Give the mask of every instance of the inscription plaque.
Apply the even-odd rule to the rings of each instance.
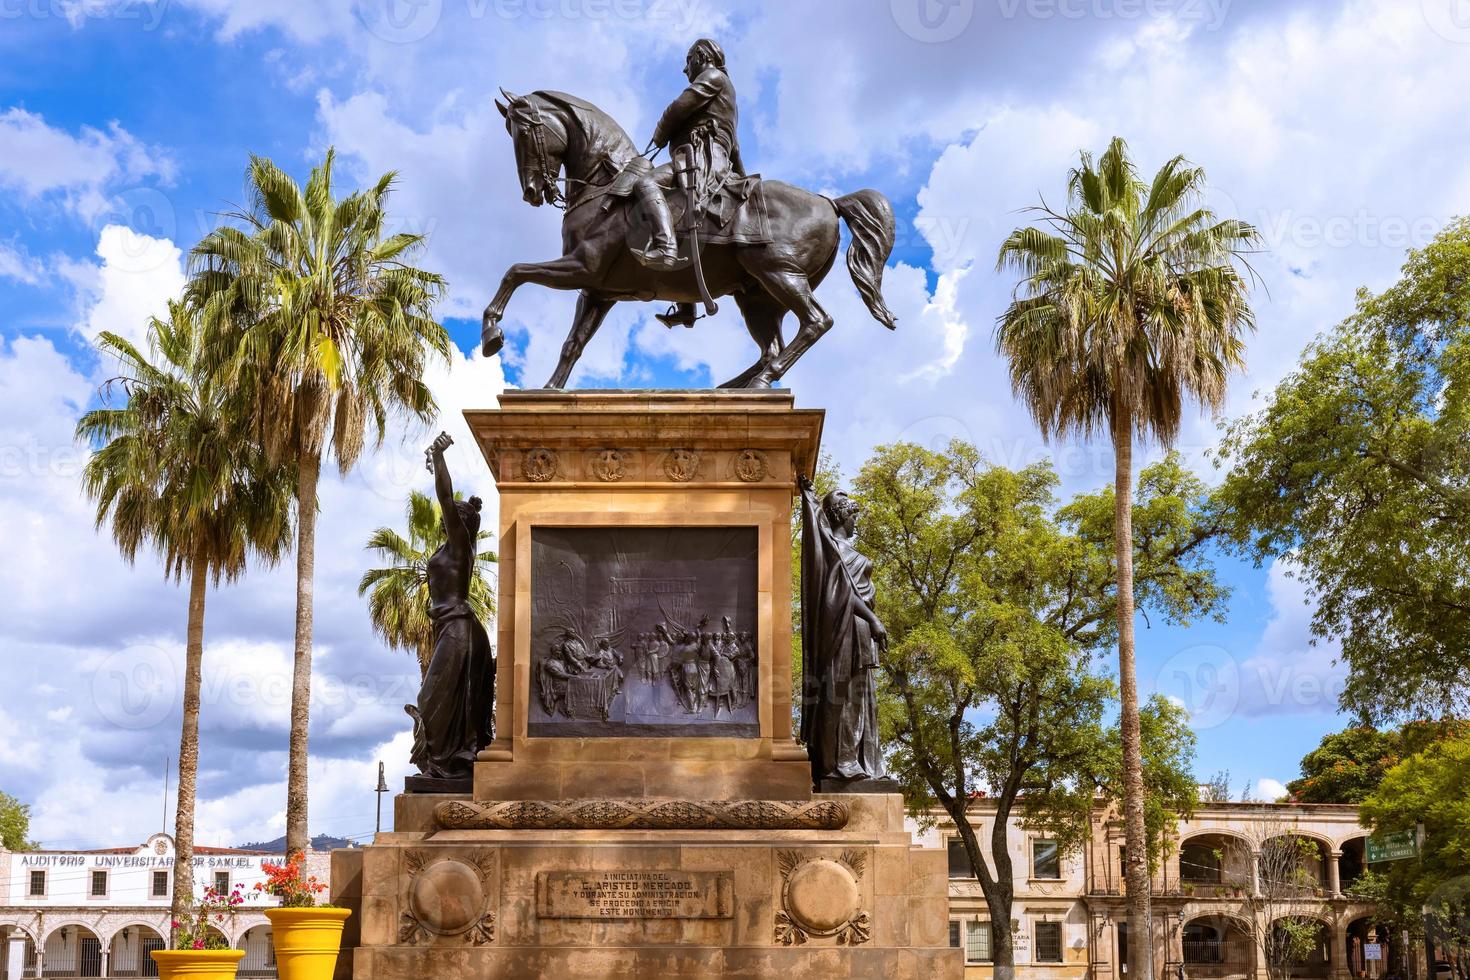
[[[655,918],[730,918],[733,913],[733,871],[594,870],[590,871],[540,871],[536,877],[536,913],[541,918],[616,919]]]
[[[758,534],[752,526],[729,527],[534,527],[531,532],[531,692],[528,734],[534,737],[759,737],[758,669]]]

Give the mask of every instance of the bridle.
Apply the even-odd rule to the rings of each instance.
[[[546,202],[563,211],[567,209],[573,183],[587,185],[587,181],[559,176],[559,167],[553,167],[546,147],[545,124],[537,107],[526,97],[514,96],[501,87],[501,93],[507,98],[510,117],[518,131],[524,127],[528,130],[535,153],[535,159],[532,164],[518,164],[518,170],[524,185],[527,173],[540,175],[545,190]],[[560,189],[559,184],[566,184],[566,193]]]

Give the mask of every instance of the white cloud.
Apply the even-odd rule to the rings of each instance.
[[[90,219],[107,210],[112,192],[121,186],[150,178],[166,182],[173,176],[173,163],[157,149],[144,145],[114,121],[105,131],[85,125],[75,135],[47,124],[43,117],[16,107],[0,113],[0,188],[17,191],[25,202],[53,195],[59,196],[69,208]]]
[[[1262,778],[1255,783],[1252,793],[1255,797],[1264,802],[1274,802],[1288,796],[1286,785],[1277,779],[1269,778]]]
[[[113,332],[137,344],[143,344],[151,317],[167,317],[167,301],[181,297],[186,280],[180,248],[166,238],[154,238],[120,225],[107,225],[101,231],[95,253],[102,260],[90,285],[95,298],[79,328],[85,337],[93,339],[104,330]]]

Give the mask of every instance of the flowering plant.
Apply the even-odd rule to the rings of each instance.
[[[289,856],[286,863],[280,865],[263,862],[261,867],[268,881],[255,883],[255,889],[277,897],[282,907],[312,907],[316,905],[316,895],[326,891],[327,886],[312,876],[303,877],[304,851]]]
[[[246,900],[237,886],[227,897],[212,887],[206,887],[201,901],[180,914],[179,918],[172,920],[176,950],[221,950],[230,948],[224,936],[217,926],[225,921],[227,915],[233,916],[235,908]]]

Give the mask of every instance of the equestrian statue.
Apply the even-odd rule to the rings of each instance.
[[[545,89],[522,96],[500,90],[506,101],[495,100],[512,140],[524,200],[533,206],[549,203],[563,210],[563,257],[546,262],[512,264],[482,316],[482,350],[489,357],[505,344],[499,323],[515,290],[525,282],[579,293],[574,320],[547,388],[563,389],[580,355],[616,302],[662,300],[674,304],[657,318],[667,326],[692,327],[698,318],[716,312],[715,297],[732,295],[760,354],[752,365],[721,388],[765,388],[776,383],[834,322],[812,294],[835,263],[840,239],[839,218],[852,232],[846,259],[850,276],[873,317],[892,330],[896,321],[881,295],[882,274],[895,240],[895,221],[891,203],[871,188],[833,199],[788,184],[745,174],[737,138],[737,101],[721,47],[705,38],[691,46],[684,65],[689,84],[663,113],[643,154],[613,119],[588,101]],[[782,334],[785,313],[795,313],[799,328],[789,344]],[[667,146],[673,159],[657,167],[651,161]]]

